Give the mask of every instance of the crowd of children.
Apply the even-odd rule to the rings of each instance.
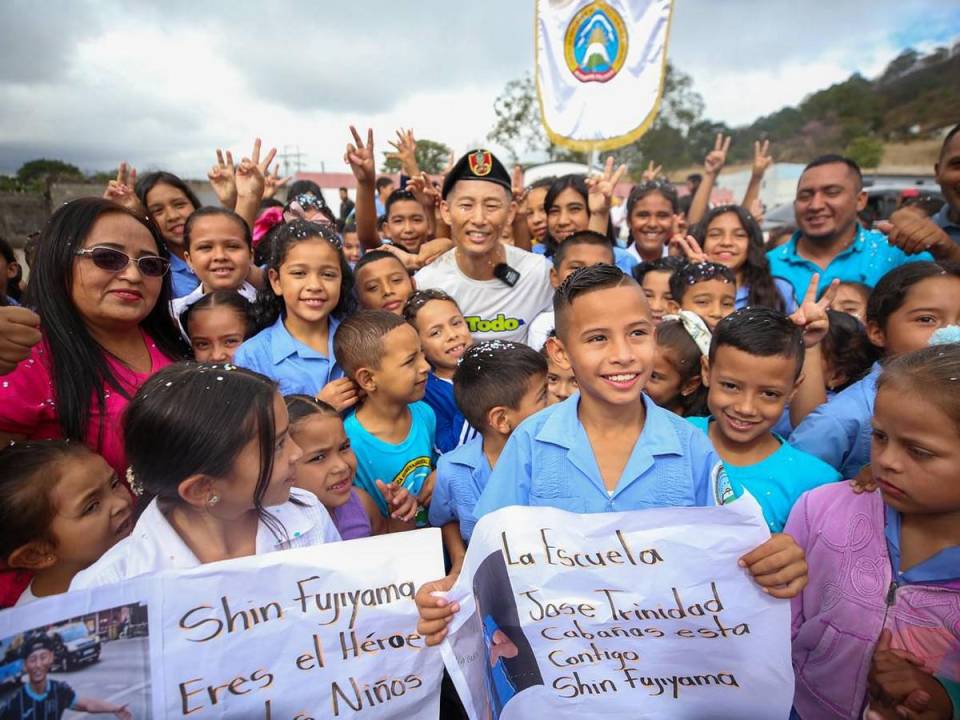
[[[874,264],[827,250],[845,237],[848,256],[879,240],[852,215],[818,213],[843,193],[820,178],[843,176],[857,194],[859,171],[846,157],[817,158],[800,178],[796,207],[801,228],[787,244],[769,251],[752,210],[734,204],[708,208],[709,182],[685,206],[665,178],[645,177],[626,196],[626,245],[618,242],[609,209],[624,168],[541,180],[521,191],[495,155],[481,148],[465,155],[436,183],[414,166],[411,134],[397,134],[405,172],[399,189],[376,178],[372,139],[353,132],[344,158],[357,179],[356,204],[338,220],[310,181],[294,183],[282,204],[259,143],[237,166],[220,152],[209,179],[223,207],[203,207],[186,182],[166,171],[137,177],[124,163],[102,199],[76,199],[56,211],[38,240],[23,294],[16,258],[0,243],[0,526],[0,605],[9,606],[167,569],[430,526],[441,527],[449,574],[418,591],[419,632],[436,645],[459,607],[447,601],[478,519],[509,505],[548,506],[579,513],[755,503],[772,536],[739,560],[763,591],[792,606],[796,718],[957,718],[960,711],[960,272],[955,251],[931,240],[933,221],[897,213],[885,227],[892,250]],[[960,125],[946,137],[939,162],[960,168]],[[118,707],[66,698],[75,707]],[[46,692],[73,692],[45,681]]]

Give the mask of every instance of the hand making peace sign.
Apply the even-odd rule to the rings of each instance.
[[[237,188],[238,196],[255,196],[262,199],[266,184],[265,177],[268,173],[268,169],[276,154],[276,148],[271,148],[262,163],[260,159],[261,147],[261,139],[256,137],[250,158],[244,158],[236,169],[235,174],[235,183]]]
[[[608,157],[606,161],[603,174],[599,176],[590,177],[586,179],[588,190],[588,206],[591,214],[609,212],[611,201],[615,187],[626,172],[626,165],[621,164],[614,172],[614,157]]]
[[[840,281],[836,278],[825,291],[818,302],[817,298],[820,275],[815,273],[811,279],[802,302],[798,308],[790,317],[795,324],[803,328],[803,336],[805,348],[810,348],[818,344],[829,331],[829,318],[827,313],[834,298]]]
[[[376,169],[374,161],[374,141],[372,129],[368,129],[366,146],[363,142],[355,127],[351,125],[350,130],[353,136],[355,144],[347,144],[344,160],[350,167],[359,185],[374,186],[376,179]]]
[[[236,207],[237,195],[237,189],[235,181],[235,167],[231,151],[227,150],[224,158],[224,150],[217,148],[216,153],[217,163],[213,165],[208,173],[208,179],[222,206],[232,209]]]
[[[717,175],[723,167],[725,163],[727,154],[732,140],[731,136],[724,137],[722,133],[717,133],[713,150],[708,153],[704,161],[704,167],[707,174]]]
[[[135,168],[128,166],[128,162],[122,161],[119,166],[116,179],[110,180],[104,193],[103,197],[140,214],[145,212],[135,192],[135,187],[137,175]]]

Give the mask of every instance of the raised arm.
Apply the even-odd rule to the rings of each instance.
[[[256,137],[250,158],[243,158],[235,173],[235,181],[237,192],[236,212],[244,219],[252,230],[257,216],[266,185],[265,176],[269,171],[268,169],[276,154],[276,148],[271,148],[267,153],[265,158],[261,161],[261,139]]]
[[[135,192],[135,187],[137,175],[136,170],[124,160],[119,166],[116,179],[109,181],[108,185],[104,192],[103,197],[127,208],[139,214],[146,213]]]
[[[708,209],[710,197],[717,178],[725,163],[731,140],[730,136],[724,137],[722,133],[718,133],[715,142],[714,148],[706,157],[704,163],[704,177],[693,198],[687,216],[688,225],[692,226],[700,222]]]
[[[839,281],[834,281],[823,294],[819,301],[816,297],[819,283],[819,274],[814,274],[800,306],[789,318],[803,329],[803,337],[805,348],[803,380],[790,404],[790,413],[791,423],[795,428],[815,409],[826,402],[825,380],[823,375],[820,345],[829,330],[829,318],[827,311],[835,295]]]
[[[753,204],[759,197],[759,193],[764,175],[767,170],[774,162],[772,157],[769,153],[769,139],[762,142],[758,141],[754,141],[754,157],[752,167],[751,176],[741,206],[753,214]]]
[[[609,223],[609,213],[613,194],[616,186],[626,172],[626,165],[621,165],[614,170],[614,157],[608,157],[602,175],[588,178],[586,182],[588,189],[588,205],[590,213],[589,229],[606,236]]]
[[[355,203],[355,214],[358,237],[362,247],[366,250],[376,249],[381,244],[376,225],[377,219],[375,200],[375,192],[376,172],[374,160],[374,142],[372,129],[368,129],[366,146],[363,142],[355,127],[349,126],[354,142],[347,145],[344,160],[350,167],[358,184]]]
[[[217,163],[213,165],[208,173],[208,179],[222,206],[232,210],[236,209],[237,199],[237,189],[235,181],[236,170],[232,154],[228,149],[225,153],[222,149],[217,148],[216,153]]]
[[[389,159],[396,159],[400,164],[402,173],[411,178],[420,176],[420,171],[416,157],[416,142],[412,130],[404,130],[402,128],[396,131],[397,141],[387,141],[394,148],[394,152],[386,153],[385,157]]]

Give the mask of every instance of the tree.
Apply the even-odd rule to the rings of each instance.
[[[875,168],[879,166],[883,156],[883,143],[877,138],[866,136],[858,136],[851,141],[845,148],[845,154],[856,162],[863,168]]]
[[[919,54],[914,48],[906,48],[898,56],[888,63],[881,77],[881,81],[885,81],[893,79],[913,68],[919,58]]]
[[[83,180],[84,176],[80,169],[73,165],[60,160],[50,159],[36,159],[23,164],[17,172],[17,179],[23,186],[40,186],[48,180]]]
[[[416,139],[416,155],[417,165],[421,171],[434,175],[442,172],[448,161],[451,150],[448,146],[442,143],[428,139]],[[388,157],[383,164],[383,173],[397,173],[401,171],[401,163],[398,157]]]

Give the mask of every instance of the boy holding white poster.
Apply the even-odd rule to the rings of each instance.
[[[474,510],[476,518],[510,505],[550,506],[578,513],[622,511],[657,507],[725,505],[737,499],[743,491],[727,478],[719,458],[707,440],[684,420],[660,408],[641,394],[652,368],[654,351],[653,324],[645,296],[637,282],[612,265],[598,265],[577,270],[558,288],[554,301],[560,362],[570,366],[579,382],[580,393],[529,418],[512,434]],[[806,585],[807,569],[803,552],[790,536],[779,533],[739,559],[765,591],[776,598],[791,598]],[[454,585],[451,576],[422,587],[416,596],[421,618],[418,629],[433,644],[441,642],[458,605],[441,596]]]

